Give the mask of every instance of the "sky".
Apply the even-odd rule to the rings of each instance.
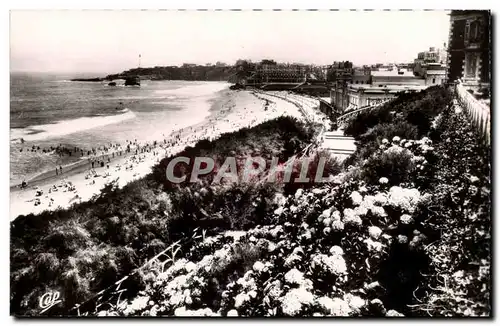
[[[448,40],[449,18],[446,11],[187,11],[89,10],[57,11],[53,10],[21,11],[12,10],[10,14],[10,71],[117,73],[138,66],[140,53],[141,67],[176,65],[187,63],[205,64],[220,61],[233,65],[238,58],[258,61],[265,59],[273,59],[279,62],[297,62],[324,65],[337,61],[351,61],[356,65],[396,62],[412,62],[419,52],[427,50],[430,46],[441,47]]]

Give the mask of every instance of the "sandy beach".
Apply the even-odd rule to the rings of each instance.
[[[90,200],[94,195],[99,194],[102,188],[111,182],[116,182],[119,188],[150,173],[151,167],[158,163],[163,157],[182,151],[188,145],[193,145],[201,139],[214,139],[224,133],[235,131],[244,127],[251,127],[280,116],[286,115],[307,121],[326,122],[325,116],[316,109],[317,104],[315,99],[288,94],[284,92],[256,93],[252,91],[238,91],[224,90],[219,92],[215,98],[211,100],[210,114],[203,122],[174,131],[162,139],[158,139],[153,142],[131,144],[130,153],[124,153],[117,155],[102,167],[97,165],[92,170],[89,162],[78,162],[63,169],[63,174],[55,175],[55,171],[46,173],[30,181],[27,188],[12,187],[10,194],[10,220],[14,219],[20,215],[37,214],[45,210],[54,210],[60,208],[66,208],[76,203]]]

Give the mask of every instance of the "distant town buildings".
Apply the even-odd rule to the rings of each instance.
[[[422,90],[430,86],[442,84],[445,78],[445,66],[440,63],[435,64],[431,62],[420,65],[420,73],[415,73],[411,64],[386,64],[377,64],[373,66],[354,69],[352,73],[348,78],[340,79],[334,82],[330,93],[331,103],[340,111],[347,111],[363,107],[377,104],[395,97],[401,92],[409,92]],[[437,57],[434,61],[442,60]],[[432,61],[428,56],[427,60]]]
[[[489,87],[491,76],[491,15],[490,11],[484,10],[452,10],[450,16],[450,25],[448,55],[448,65],[447,76],[448,82],[454,82],[460,78],[464,86],[469,89],[476,90]]]
[[[245,79],[239,82],[247,85],[257,85],[266,86],[262,84],[290,84],[290,87],[304,83],[308,80],[321,80],[325,81],[324,71],[324,67],[311,65],[307,65],[296,63],[277,63],[273,60],[269,60],[265,59],[255,65],[251,76],[243,78]]]

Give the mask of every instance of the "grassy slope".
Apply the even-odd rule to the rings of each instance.
[[[135,289],[128,287],[127,293],[133,296],[141,288],[140,294],[124,307],[104,308],[111,315],[171,315],[184,306],[189,314],[236,313],[249,316],[276,315],[363,315],[372,316],[397,315],[391,308],[408,315],[480,315],[489,313],[490,209],[489,149],[481,145],[466,118],[451,106],[451,96],[446,90],[436,87],[420,93],[404,95],[377,110],[362,114],[352,121],[346,130],[358,140],[358,151],[335,183],[310,187],[276,201],[277,185],[208,187],[204,184],[173,186],[165,182],[163,172],[168,159],[150,177],[132,185],[125,191],[104,195],[94,203],[77,207],[73,211],[48,214],[44,219],[30,217],[13,226],[13,255],[12,282],[16,293],[29,293],[34,300],[46,289],[41,287],[34,290],[21,281],[42,281],[41,285],[52,288],[62,285],[75,298],[85,297],[125,273],[125,266],[137,266],[175,240],[183,239],[183,246],[176,263],[161,274],[154,270],[147,271]],[[293,153],[307,138],[307,133],[297,132],[295,144],[282,129],[269,125],[260,127],[260,133],[245,129],[236,140],[228,136],[217,142],[203,142],[185,152],[188,156],[213,153],[236,154],[255,154],[255,147],[265,154],[281,152]],[[219,233],[228,230],[247,230],[246,235],[237,242]],[[290,270],[302,273],[300,284],[290,284]],[[193,231],[198,225],[207,231],[201,238],[192,238]],[[54,284],[49,275],[55,275],[67,283]],[[299,291],[306,300],[298,302],[294,291]],[[255,262],[262,262],[265,267],[262,271]],[[76,212],[90,215],[75,218]],[[449,277],[446,285],[442,283],[442,276]],[[98,282],[90,281],[96,272]],[[29,236],[22,235],[27,228]]]
[[[368,112],[351,121],[348,129],[360,143],[354,164],[347,169],[336,183],[301,191],[272,204],[273,211],[260,227],[249,229],[247,234],[237,242],[220,236],[208,242],[200,240],[179,260],[163,273],[152,271],[152,280],[135,300],[124,307],[116,307],[106,312],[112,315],[225,315],[229,313],[248,316],[319,315],[348,316],[393,316],[398,314],[392,308],[411,316],[426,315],[461,316],[489,314],[489,281],[490,247],[489,150],[481,144],[463,113],[455,112],[450,103],[451,96],[443,88],[432,88],[425,92],[403,96],[377,111]],[[448,283],[442,284],[441,276],[448,276]],[[290,280],[291,271],[295,273],[296,281]]]
[[[93,294],[111,284],[142,264],[173,241],[199,225],[223,228],[241,228],[253,223],[254,216],[266,216],[253,211],[266,210],[265,203],[252,209],[249,203],[266,192],[268,188],[250,187],[242,198],[237,186],[222,189],[208,187],[207,198],[217,201],[209,206],[199,201],[209,201],[193,194],[201,187],[197,185],[175,190],[164,190],[165,173],[164,164],[171,158],[167,158],[154,168],[151,175],[139,181],[134,182],[119,190],[108,187],[101,196],[90,202],[75,205],[71,209],[19,217],[11,225],[11,312],[17,314],[38,314],[38,297],[50,290],[59,290],[63,297],[63,304],[50,310],[53,314],[64,313],[75,304],[83,301]],[[179,155],[204,156],[248,155],[255,151],[267,156],[277,153],[283,159],[304,147],[312,137],[312,132],[295,120],[288,118],[279,118],[255,127],[224,135],[217,141],[202,141],[194,148],[188,148]],[[222,214],[223,219],[215,221],[208,220],[197,208],[204,207],[206,212]]]

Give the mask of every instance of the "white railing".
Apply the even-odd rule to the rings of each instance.
[[[486,143],[488,145],[490,145],[491,139],[491,111],[489,106],[479,101],[470,93],[466,89],[460,82],[457,82],[455,88],[457,97],[461,105],[467,112],[468,117],[470,118],[472,123],[477,129],[482,138]]]

